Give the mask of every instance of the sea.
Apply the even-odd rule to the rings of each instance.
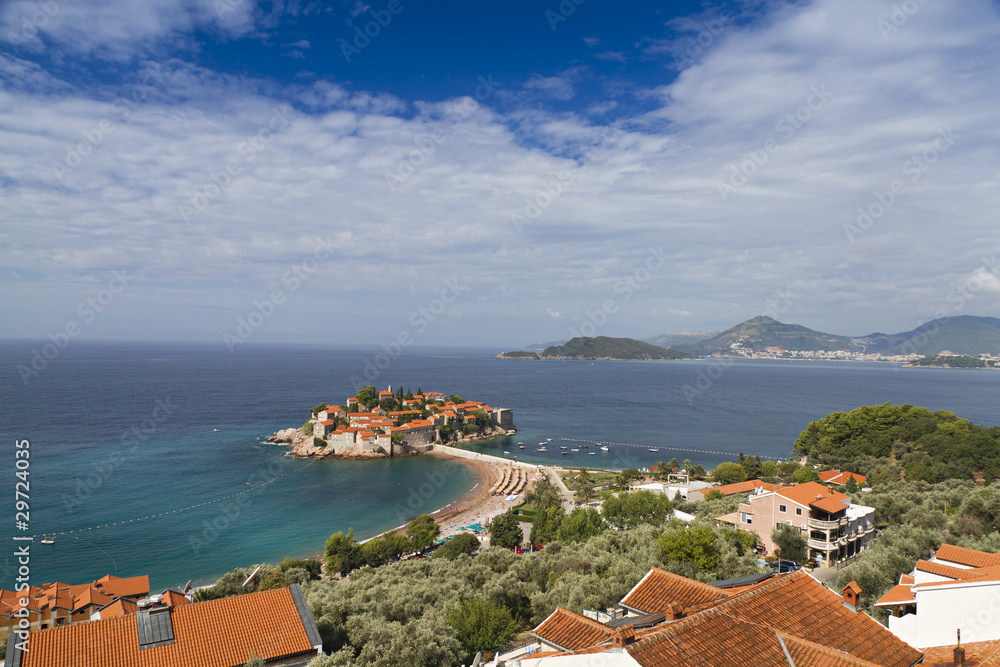
[[[351,529],[362,540],[449,505],[478,484],[473,470],[436,457],[420,456],[368,461],[291,459],[286,448],[264,442],[276,430],[303,425],[316,403],[342,403],[362,385],[442,392],[512,410],[517,435],[462,445],[467,449],[532,463],[610,469],[641,468],[674,458],[711,468],[742,453],[775,459],[791,457],[793,441],[810,422],[835,411],[888,402],[951,411],[978,424],[1000,425],[1000,371],[905,368],[895,364],[827,361],[702,360],[634,362],[497,360],[496,349],[407,349],[396,355],[370,348],[240,345],[231,353],[224,344],[117,343],[73,340],[61,350],[39,341],[0,341],[4,445],[0,452],[0,523],[7,547],[0,554],[0,588],[12,589],[19,570],[13,537],[37,536],[30,544],[30,583],[91,581],[105,575],[149,575],[153,591],[208,583],[235,567],[319,554],[330,534]],[[16,482],[28,480],[28,493],[16,498]]]

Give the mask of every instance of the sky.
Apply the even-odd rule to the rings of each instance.
[[[500,350],[580,335],[643,337],[689,331],[716,332],[760,314],[842,335],[907,331],[934,317],[1000,314],[1000,129],[1000,2],[993,0],[730,0],[721,2],[475,1],[366,0],[253,2],[249,0],[6,0],[0,14],[0,337],[61,341],[84,339],[209,341],[237,350],[244,343],[497,346]]]

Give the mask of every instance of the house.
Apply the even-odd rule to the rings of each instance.
[[[29,587],[26,591],[17,592],[0,589],[0,617],[6,619],[0,631],[0,639],[17,626],[22,618],[27,620],[28,630],[32,632],[48,628],[89,621],[97,610],[119,599],[136,601],[149,595],[149,576],[122,578],[111,575],[106,576],[88,584],[70,585],[58,582]]]
[[[147,601],[131,613],[91,622],[29,633],[27,646],[12,640],[7,645],[5,667],[47,667],[77,665],[92,667],[162,667],[166,665],[208,667],[239,667],[255,657],[261,658],[271,667],[303,667],[321,651],[322,642],[300,587],[296,584],[289,587],[174,607]]]
[[[334,420],[330,419],[316,422],[313,429],[313,436],[323,439],[336,428]]]
[[[806,539],[810,558],[830,564],[863,551],[874,537],[874,508],[852,504],[848,496],[816,482],[808,483],[768,490],[762,486],[748,498],[748,502],[740,504],[736,513],[716,518],[720,521],[732,524],[739,528],[757,533],[759,542],[770,553],[776,548],[770,534],[780,523],[798,528]]]
[[[849,478],[853,477],[855,482],[861,487],[866,481],[866,477],[858,473],[850,472],[842,472],[839,470],[834,469],[818,473],[819,478],[823,483],[839,486],[846,485]]]
[[[902,640],[918,648],[946,646],[955,642],[960,630],[962,641],[975,643],[1000,640],[1000,623],[997,615],[1000,611],[1000,554],[985,553],[944,543],[930,560],[919,560],[911,573],[901,575],[899,583],[874,604],[891,611],[888,629]]]
[[[622,605],[629,609],[629,615],[602,623],[559,608],[532,632],[538,643],[521,651],[520,667],[583,667],[597,664],[616,667],[661,667],[684,665],[743,667],[750,665],[776,665],[856,667],[911,667],[923,659],[921,652],[903,642],[870,617],[858,611],[856,582],[846,588],[840,596],[803,571],[773,576],[745,585],[722,590],[653,568],[623,599]]]
[[[763,489],[767,491],[775,491],[783,485],[764,482],[759,479],[755,479],[742,482],[719,486],[712,489],[706,489],[706,493],[713,490],[719,491],[722,495],[727,497],[733,495],[749,493],[754,493],[759,489]]]

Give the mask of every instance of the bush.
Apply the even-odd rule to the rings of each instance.
[[[313,446],[317,448],[325,448],[328,443],[324,440],[319,438],[313,437]]]
[[[312,420],[308,420],[300,429],[304,435],[309,436],[313,434],[314,427],[314,423]]]
[[[433,554],[432,558],[441,558],[449,560],[453,560],[462,555],[470,555],[478,551],[481,546],[479,540],[474,534],[468,533],[462,533],[454,537],[439,548]]]

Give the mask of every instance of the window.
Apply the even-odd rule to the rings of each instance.
[[[752,515],[745,512],[740,512],[740,522],[747,524],[752,524]]]
[[[779,504],[779,512],[784,513],[786,512],[786,505],[781,504],[780,506]]]
[[[802,514],[802,509],[800,508],[796,508],[796,514],[797,516],[801,516]]]

